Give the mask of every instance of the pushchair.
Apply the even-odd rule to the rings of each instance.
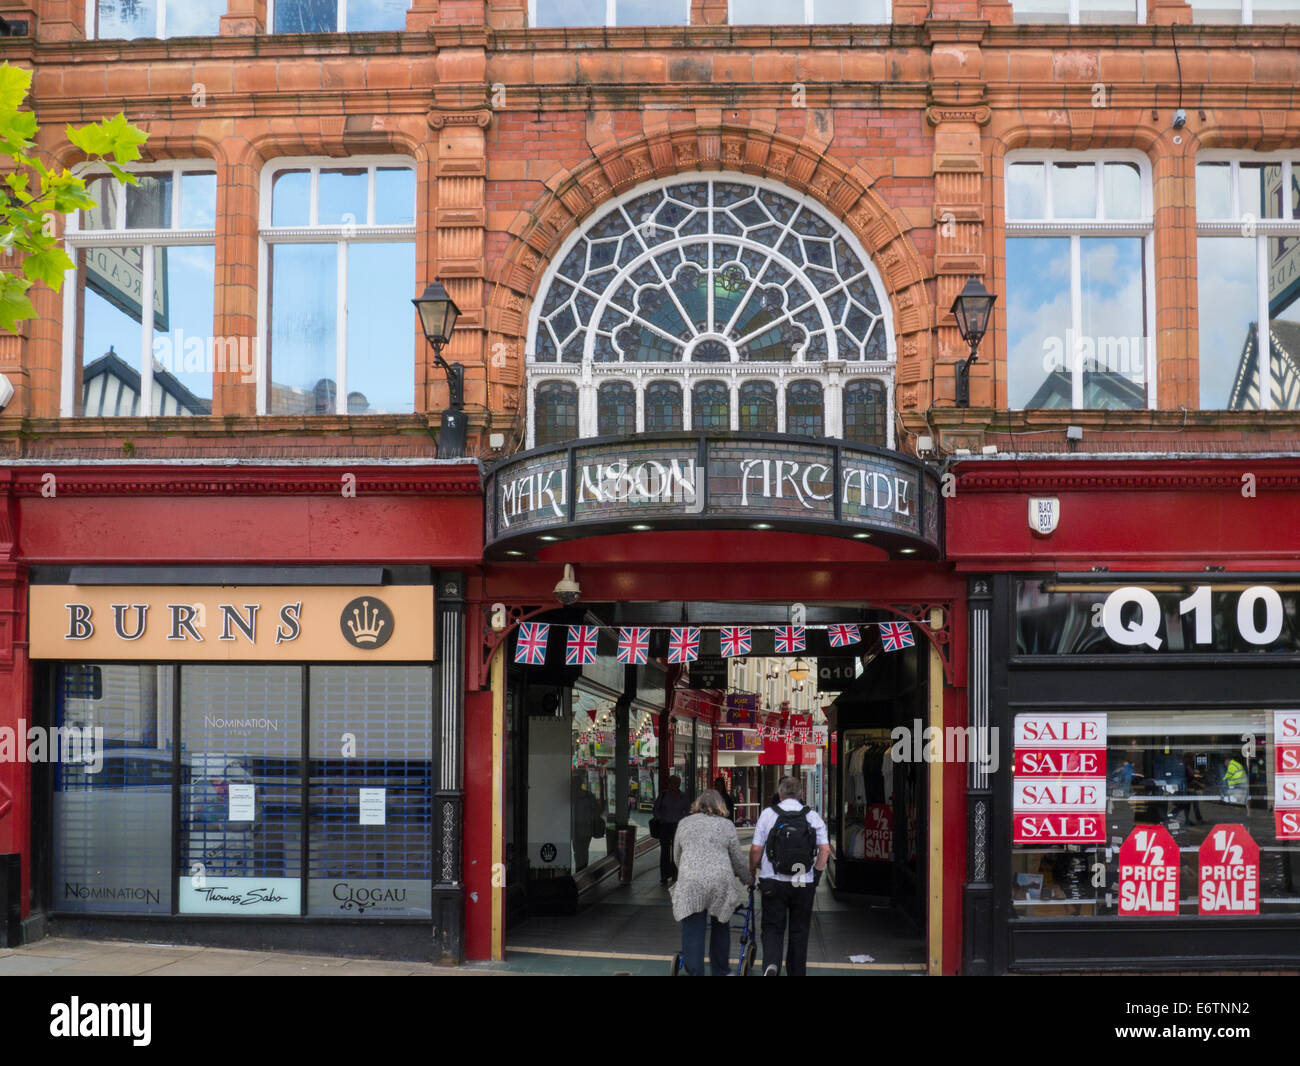
[[[734,912],[730,925],[732,929],[741,931],[736,968],[730,972],[728,976],[749,976],[756,954],[755,895],[754,885],[749,885],[747,889],[747,903]],[[682,971],[682,954],[679,950],[673,957],[670,972],[671,976],[679,976]]]

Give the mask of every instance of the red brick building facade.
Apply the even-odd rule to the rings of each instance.
[[[212,337],[251,339],[259,372],[217,367],[189,418],[91,413],[86,367],[104,353],[81,349],[80,296],[36,290],[37,318],[0,343],[0,369],[16,390],[0,421],[0,622],[0,677],[17,686],[0,710],[15,721],[26,705],[26,568],[57,561],[21,534],[41,507],[40,462],[430,461],[449,387],[411,319],[412,382],[397,410],[363,414],[330,391],[324,408],[287,410],[269,387],[268,247],[293,238],[271,214],[272,167],[370,170],[368,227],[381,226],[384,160],[412,161],[414,209],[384,240],[413,243],[414,295],[437,275],[462,312],[445,359],[464,364],[470,456],[492,463],[539,442],[528,415],[540,300],[567,243],[614,201],[672,179],[741,175],[813,205],[870,260],[891,332],[879,350],[890,424],[877,444],[935,460],[970,452],[1090,454],[1102,468],[1108,453],[1294,453],[1299,403],[1290,403],[1291,333],[1275,329],[1268,371],[1239,351],[1210,350],[1205,324],[1219,300],[1198,247],[1242,224],[1269,241],[1292,237],[1300,207],[1250,213],[1244,167],[1300,163],[1300,13],[1257,6],[1256,25],[1207,24],[1199,2],[1139,0],[1125,21],[1082,21],[1029,21],[1026,4],[997,0],[893,0],[887,25],[728,25],[728,3],[690,0],[688,26],[529,27],[527,2],[412,0],[403,27],[378,32],[276,33],[266,0],[230,0],[212,36],[114,39],[87,27],[83,0],[0,4],[28,33],[0,41],[0,59],[35,70],[31,101],[50,157],[69,167],[79,162],[63,127],[121,112],[148,132],[147,163],[185,162],[214,175],[214,217],[183,240],[212,247]],[[1059,568],[1022,527],[1024,491],[1051,496],[1049,483],[988,482],[976,462],[957,467],[957,499],[945,491],[948,559],[917,577],[918,602],[944,607],[946,722],[966,725],[966,578],[1002,570]],[[1027,334],[1030,351],[1059,332],[1113,333],[1086,310],[1107,277],[1119,277],[1148,357],[1109,400],[1079,367],[1043,384],[1015,348],[1026,315],[1012,297],[1039,260],[1007,261],[1010,240],[1075,241],[1056,325]],[[987,881],[966,867],[971,780],[945,769],[928,945],[932,972],[1011,966],[971,947],[962,884]],[[491,871],[500,860],[499,777],[466,760],[466,781],[448,777],[439,790],[465,803],[466,876],[444,880],[495,901],[487,911],[465,902],[464,941],[471,958],[499,952],[501,915]],[[493,601],[536,606],[562,555],[534,555],[541,563],[466,563],[462,530],[449,540],[432,523],[429,563],[462,572],[471,646]],[[969,408],[956,406],[956,366],[969,354],[948,308],[971,275],[999,297],[971,375]],[[493,743],[489,643],[463,662],[468,699],[466,750],[481,760]],[[1076,258],[1092,234],[1136,241],[1131,276]],[[1004,511],[978,511],[988,542],[966,541],[961,493],[1007,493]],[[1044,175],[1047,211],[1008,217],[1014,164],[1030,185]],[[1198,219],[1198,160],[1233,196],[1228,212]],[[1051,214],[1052,189],[1070,189],[1081,164],[1098,193],[1090,208]],[[647,567],[720,561],[681,542],[638,560]],[[1180,485],[1173,469],[1116,473],[1108,489]],[[188,470],[173,487],[152,474],[124,492],[205,494]],[[1191,570],[1220,563],[1211,546],[1183,544],[1170,566]],[[464,494],[464,483],[418,487],[392,475],[382,492]],[[1189,491],[1231,491],[1235,468],[1205,472]],[[1134,565],[1158,557],[1156,549],[1129,541],[1105,548]],[[331,541],[350,564],[385,562],[358,542]],[[24,833],[6,827],[0,800],[0,851],[28,851]],[[130,562],[120,545],[97,554],[90,542],[82,561],[106,566]],[[592,565],[635,568],[636,553],[600,550]],[[275,479],[262,472],[234,495],[275,495]],[[900,556],[863,547],[859,562],[897,568]],[[1260,264],[1285,267],[1287,246],[1260,245]],[[1132,167],[1132,209],[1108,213],[1131,177],[1111,167]],[[1293,313],[1263,282],[1269,318]],[[1,766],[0,786],[21,794],[26,780]],[[272,547],[257,558],[272,566],[297,559]],[[596,426],[594,407],[574,415],[575,425]],[[1232,400],[1216,391],[1225,375],[1234,378]],[[329,492],[319,477],[300,493]],[[635,432],[648,425],[638,398]],[[364,332],[365,309],[347,310]]]

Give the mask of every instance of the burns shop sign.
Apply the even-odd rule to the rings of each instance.
[[[937,553],[939,534],[937,478],[910,456],[837,443],[815,444],[804,438],[661,434],[587,445],[580,443],[535,450],[497,466],[487,477],[487,539],[489,547],[530,540],[540,533],[579,535],[627,531],[644,523],[656,528],[770,528],[853,536],[894,547],[901,542]]]

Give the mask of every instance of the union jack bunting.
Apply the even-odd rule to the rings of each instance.
[[[598,630],[596,626],[568,626],[568,638],[566,646],[566,665],[585,665],[594,664],[596,657]]]
[[[722,627],[720,637],[721,651],[722,657],[733,657],[750,655],[752,646],[751,631],[750,627]]]
[[[647,663],[648,655],[649,635],[650,631],[648,627],[621,627],[619,633],[619,638],[617,648],[617,662],[626,665],[642,665]]]
[[[521,623],[518,635],[514,662],[539,666],[544,665],[550,624],[542,623]]]
[[[842,647],[858,643],[860,639],[860,630],[858,625],[850,624],[846,625],[833,625],[828,628],[829,643],[831,647]]]
[[[673,664],[688,663],[697,660],[699,653],[700,631],[699,627],[688,627],[684,628],[671,628],[670,633],[668,663]]]
[[[904,622],[890,622],[888,623],[877,623],[881,632],[882,647],[885,652],[891,652],[915,645],[915,641],[911,630],[910,623]]]
[[[804,626],[784,626],[775,628],[775,654],[788,654],[806,651],[806,631]]]

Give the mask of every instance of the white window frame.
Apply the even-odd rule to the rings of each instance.
[[[269,415],[270,389],[270,249],[273,244],[336,244],[338,251],[336,310],[336,414],[347,415],[348,390],[347,385],[347,249],[351,243],[408,241],[416,244],[417,224],[374,224],[377,169],[407,168],[413,172],[415,188],[412,210],[417,219],[420,193],[419,172],[415,158],[401,155],[344,157],[280,157],[266,163],[260,175],[258,289],[258,356],[257,415]],[[318,225],[318,190],[320,170],[368,169],[367,223]],[[309,170],[308,224],[304,226],[271,226],[274,175],[288,170]],[[417,391],[416,410],[420,407]]]
[[[216,245],[216,228],[181,229],[179,225],[181,208],[181,175],[185,173],[218,174],[218,199],[220,195],[219,169],[213,160],[191,160],[132,164],[131,173],[138,175],[171,173],[173,181],[171,226],[161,229],[126,229],[126,190],[119,196],[114,229],[81,231],[79,213],[68,214],[64,237],[65,249],[75,264],[79,250],[99,246],[139,246],[145,249],[142,267],[142,292],[152,292],[154,283],[154,256],[148,253],[156,246]],[[61,417],[74,417],[78,401],[75,372],[77,333],[76,297],[78,285],[76,266],[65,272],[63,292],[62,364],[60,398]],[[152,413],[153,381],[153,329],[141,321],[141,388],[139,417],[164,417]],[[74,171],[83,181],[111,174],[105,165],[95,163],[75,167]]]
[[[1249,219],[1256,244],[1256,316],[1261,410],[1273,410],[1273,372],[1268,285],[1268,237],[1300,236],[1300,215],[1294,215],[1290,196],[1283,194],[1282,199],[1283,219]],[[1205,163],[1231,163],[1230,194],[1234,214],[1231,218],[1201,220],[1198,213],[1196,224],[1196,238],[1207,237],[1249,237],[1243,230],[1250,212],[1242,213],[1239,168],[1240,163],[1282,164],[1282,190],[1290,190],[1294,169],[1300,165],[1300,152],[1255,152],[1226,149],[1207,149],[1196,154],[1195,167]],[[1198,284],[1198,302],[1203,303]]]
[[[1109,23],[1080,23],[1081,9],[1080,0],[1069,0],[1066,23],[1040,22],[1020,22],[1015,20],[1014,11],[1016,0],[1011,0],[1013,9],[1013,22],[1018,25],[1109,25]],[[1144,25],[1147,20],[1147,7],[1146,0],[1136,0],[1136,17],[1134,25]],[[1117,25],[1131,25],[1128,23],[1120,23]]]
[[[1147,410],[1157,407],[1157,360],[1155,356],[1156,318],[1154,256],[1154,199],[1150,158],[1139,152],[1119,149],[1082,151],[1018,149],[1007,153],[1003,163],[1002,200],[1004,212],[1004,240],[1023,237],[1069,237],[1071,261],[1070,292],[1071,314],[1069,328],[1075,338],[1083,337],[1082,304],[1081,238],[1088,237],[1139,237],[1143,239],[1144,289],[1144,334]],[[1056,215],[1053,200],[1050,163],[1095,163],[1096,192],[1094,218]],[[1128,163],[1138,166],[1141,189],[1141,213],[1139,219],[1108,219],[1104,217],[1104,163]],[[1044,174],[1044,217],[1040,219],[1012,219],[1008,201],[1009,169],[1013,164],[1046,163]],[[1090,410],[1083,406],[1083,365],[1075,364],[1071,372],[1071,410]],[[1012,341],[1008,335],[1008,352]],[[1009,361],[1006,370],[1010,380]]]
[[[337,26],[334,30],[318,31],[330,33],[343,33],[352,32],[347,27],[347,11],[349,0],[337,0],[338,6]],[[266,26],[268,34],[274,34],[276,0],[267,0]],[[392,30],[390,31],[364,31],[367,32],[402,32],[402,30]],[[410,8],[410,0],[408,0],[407,8],[408,12]],[[298,35],[285,32],[285,36]]]
[[[617,10],[618,0],[605,0],[605,19],[603,25],[608,28],[633,25],[641,25],[632,23],[618,23],[617,18]],[[537,22],[537,0],[528,0],[527,16],[529,28],[552,29],[563,27],[557,26],[538,27]],[[654,23],[653,26],[685,26],[690,24],[690,0],[671,0],[671,2],[684,5],[685,11],[685,18],[679,22]],[[565,28],[583,28],[575,23],[570,27],[566,23]],[[594,28],[603,24],[589,24]]]
[[[1288,22],[1264,22],[1256,24],[1253,19],[1254,13],[1254,0],[1239,0],[1241,19],[1241,23],[1222,23],[1218,25],[1251,25],[1274,26],[1300,24],[1300,13],[1297,13],[1295,18]],[[1202,26],[1211,24],[1197,21],[1195,11],[1193,10],[1192,24]]]
[[[88,40],[99,39],[98,14],[99,0],[85,0],[85,24]],[[161,39],[167,39],[166,24],[166,12],[167,0],[158,0],[158,10],[156,18],[156,38]],[[340,4],[346,0],[339,0]]]
[[[803,25],[834,25],[834,23],[816,23],[815,18],[815,0],[803,0],[804,12]],[[892,23],[892,0],[885,0],[885,14],[882,22],[851,22],[850,25],[887,25]],[[734,0],[728,0],[728,25],[783,25],[783,23],[772,22],[736,23],[734,16]]]
[[[893,448],[896,404],[894,373],[897,359],[896,337],[889,294],[875,263],[857,238],[825,205],[781,183],[750,175],[724,171],[701,174],[676,174],[640,184],[604,206],[567,239],[546,267],[529,313],[525,367],[527,387],[526,446],[532,448],[536,439],[533,398],[536,386],[546,381],[569,380],[578,385],[578,440],[597,435],[597,388],[605,380],[631,381],[637,392],[637,433],[645,432],[644,389],[653,380],[674,380],[683,388],[683,427],[691,426],[691,387],[696,381],[712,379],[726,381],[731,391],[730,418],[732,431],[739,429],[738,386],[751,378],[773,382],[777,389],[778,433],[786,432],[786,383],[803,377],[822,384],[826,437],[841,438],[843,427],[842,387],[850,381],[865,377],[883,383],[886,399],[886,447]],[[535,349],[544,298],[570,251],[587,232],[611,212],[649,192],[693,180],[739,183],[765,189],[814,209],[848,245],[861,262],[880,303],[881,315],[876,328],[885,330],[886,352],[874,359],[805,360],[800,353],[788,362],[689,362],[597,362],[590,357],[592,338],[586,338],[583,363],[536,361]],[[656,246],[655,254],[677,244],[677,238]],[[710,233],[681,240],[715,239]],[[738,239],[728,234],[722,238],[733,243]]]

